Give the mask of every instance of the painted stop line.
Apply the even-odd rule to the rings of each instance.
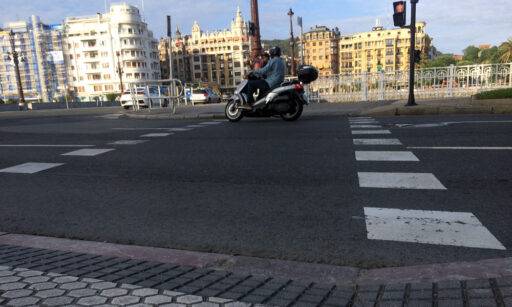
[[[394,241],[429,244],[457,246],[475,248],[506,250],[502,243],[497,240],[494,236],[472,213],[458,212],[430,211],[376,208],[364,207],[368,240],[375,240]]]

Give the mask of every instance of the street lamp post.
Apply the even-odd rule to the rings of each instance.
[[[301,44],[301,49],[300,53],[301,59],[301,65],[305,65],[305,61],[304,50],[305,47],[304,42],[303,22],[303,21],[302,17],[298,17],[297,20],[298,24],[300,28],[301,38],[300,40]]]
[[[410,30],[411,34],[410,45],[410,56],[409,83],[409,94],[408,101],[406,106],[416,106],[414,89],[415,85],[415,54],[416,46],[415,42],[416,30],[416,6],[419,0],[411,0],[411,17]]]
[[[122,96],[124,92],[123,77],[123,72],[124,74],[123,68],[121,64],[120,57],[120,51],[116,52],[117,60],[117,72],[119,77],[120,83],[120,88],[121,94]]]
[[[291,55],[291,73],[292,75],[296,75],[296,71],[295,54],[295,40],[293,30],[293,19],[294,13],[290,7],[290,9],[287,14],[290,18],[290,35]]]
[[[9,34],[10,39],[11,53],[15,67],[15,73],[17,85],[18,90],[19,100],[18,106],[20,111],[23,111],[25,108],[25,100],[21,79],[19,65],[19,55],[17,51],[15,49],[15,34],[13,30],[11,30]]]
[[[253,61],[259,57],[262,53],[262,49],[260,32],[259,13],[258,4],[258,0],[251,0],[251,16],[252,22],[254,25],[254,32],[252,36],[251,37],[252,44],[251,57]]]

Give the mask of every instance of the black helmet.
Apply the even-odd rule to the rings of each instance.
[[[281,48],[277,46],[272,47],[269,51],[269,55],[273,58],[274,57],[280,57],[282,53],[281,50]]]

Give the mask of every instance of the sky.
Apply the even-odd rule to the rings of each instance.
[[[433,44],[442,52],[460,54],[467,45],[491,44],[497,45],[512,36],[512,0],[467,0],[463,1],[449,0],[418,0],[418,20],[427,22],[427,33],[434,39]],[[289,37],[289,20],[286,14],[291,6],[297,15],[303,17],[305,30],[315,25],[323,25],[340,28],[342,34],[349,34],[360,31],[368,31],[375,23],[376,19],[380,19],[382,25],[388,28],[392,27],[392,0],[259,0],[260,12],[260,22],[263,39],[284,38]],[[210,31],[227,28],[236,11],[236,7],[240,6],[246,19],[250,17],[249,0],[128,0],[122,1],[141,7],[144,1],[144,16],[155,36],[160,38],[165,32],[165,15],[173,16],[173,27],[179,26],[183,34],[190,33],[193,22],[198,21],[204,31]],[[75,16],[92,15],[105,10],[105,0],[0,0],[0,24],[14,20],[27,19],[31,14],[39,15],[44,23],[60,23],[66,16]],[[121,1],[106,0],[107,3],[116,3]]]

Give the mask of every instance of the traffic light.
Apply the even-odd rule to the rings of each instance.
[[[394,9],[394,13],[393,17],[394,21],[394,25],[398,27],[403,27],[405,26],[407,22],[406,17],[406,1],[399,1],[393,3]]]
[[[421,61],[421,52],[422,54],[421,50],[415,50],[414,53],[414,62],[416,63],[420,63]]]
[[[256,27],[255,23],[251,22],[249,22],[249,28],[248,32],[249,36],[255,36],[256,34]]]

